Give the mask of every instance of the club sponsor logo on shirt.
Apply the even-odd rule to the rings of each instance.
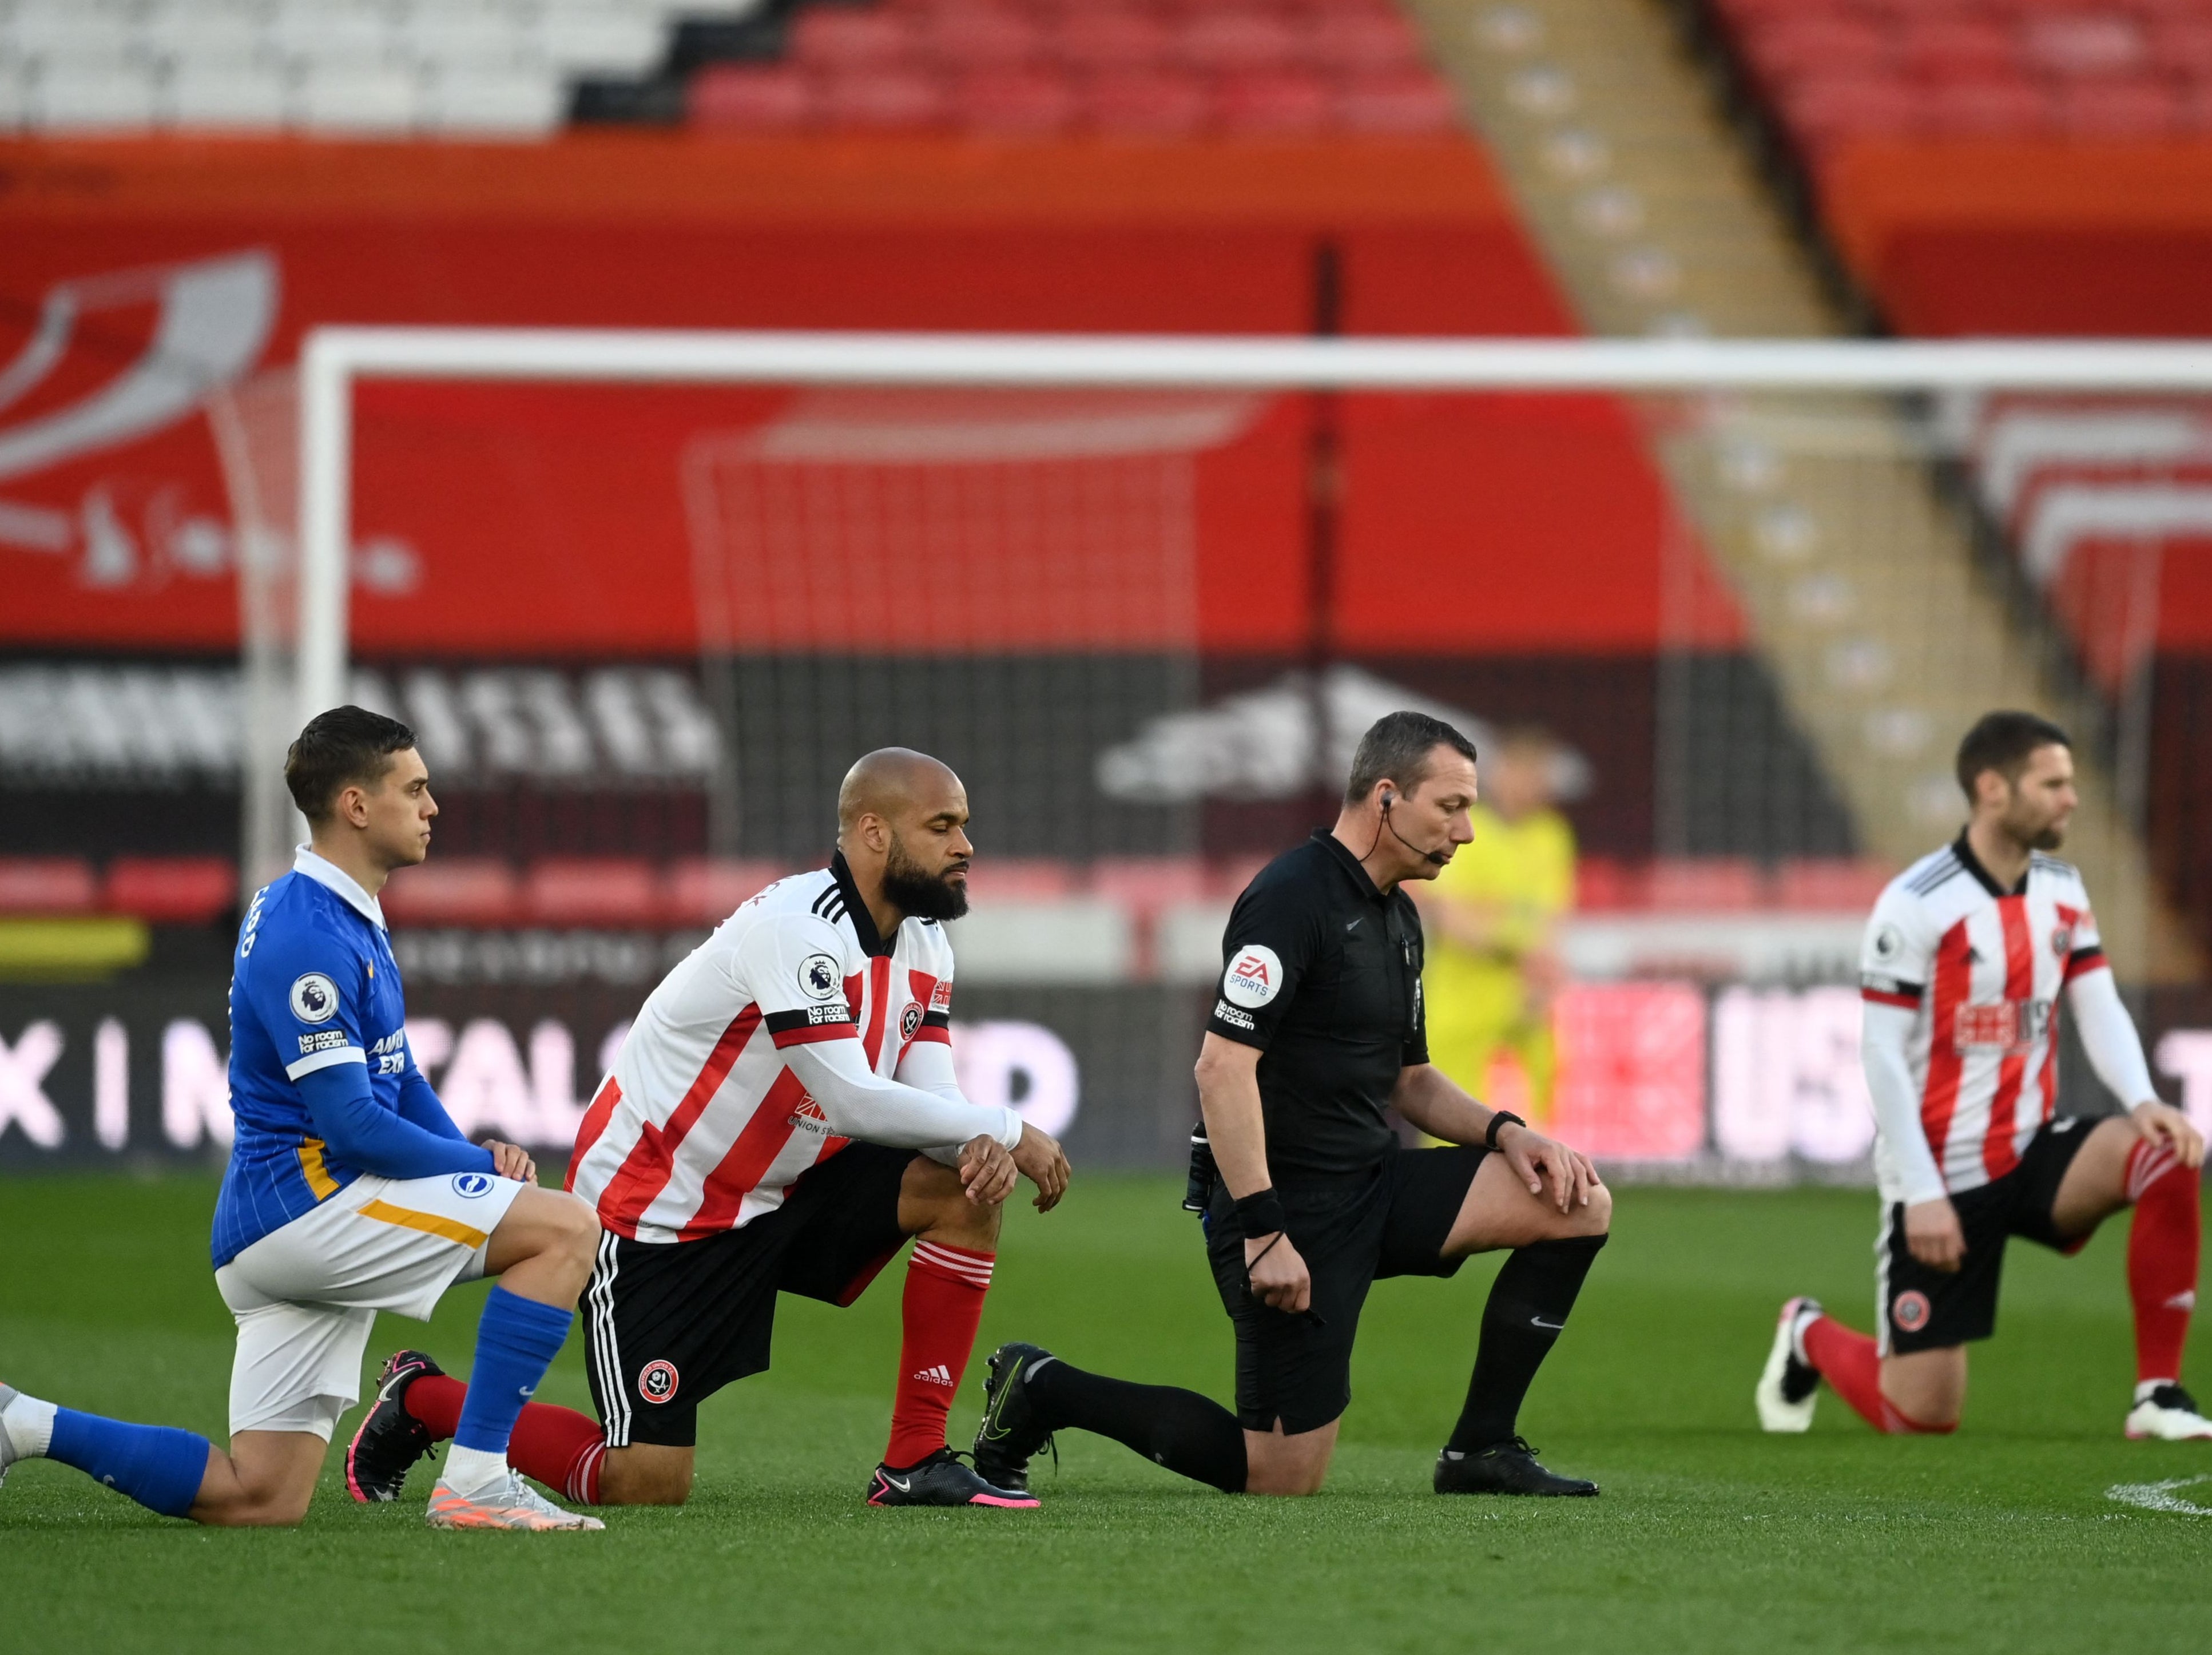
[[[1992,1050],[2009,1054],[2026,1052],[2045,1038],[2049,1031],[2053,1002],[2045,1000],[2006,1000],[1960,1007],[1954,1022],[1954,1044],[1960,1053]]]
[[[641,1370],[637,1382],[640,1396],[650,1405],[664,1405],[673,1400],[678,1391],[679,1382],[678,1371],[673,1364],[664,1360],[657,1360],[647,1364]]]
[[[492,1176],[477,1172],[468,1172],[454,1175],[452,1179],[452,1187],[456,1195],[465,1199],[476,1199],[489,1194],[495,1185]]]
[[[794,1129],[806,1131],[820,1136],[832,1135],[832,1130],[825,1113],[811,1094],[804,1094],[788,1117],[788,1123]]]
[[[817,952],[808,956],[800,963],[798,971],[799,985],[804,994],[814,1000],[828,1000],[841,990],[842,979],[838,963],[834,957],[825,952]]]
[[[901,1031],[903,1040],[910,1041],[915,1037],[923,1021],[924,1011],[921,1004],[915,1002],[908,1004],[901,1017]]]
[[[1212,1013],[1214,1019],[1230,1026],[1250,1031],[1255,1027],[1255,1021],[1249,1013],[1231,1005],[1225,1000],[1218,1000]]]
[[[1223,1000],[1247,1008],[1256,1008],[1268,1004],[1280,989],[1284,969],[1275,952],[1262,945],[1249,945],[1239,951],[1224,969],[1221,992]]]
[[[1893,1322],[1899,1330],[1908,1333],[1917,1332],[1926,1325],[1931,1314],[1930,1302],[1924,1293],[1917,1290],[1908,1290],[1897,1295],[1892,1307]]]
[[[291,986],[289,995],[289,1008],[296,1019],[302,1023],[314,1024],[326,1021],[337,1014],[340,1007],[338,989],[331,978],[321,973],[309,972],[299,977]]]

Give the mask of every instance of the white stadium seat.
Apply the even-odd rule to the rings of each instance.
[[[666,51],[669,31],[664,21],[650,15],[550,11],[537,23],[537,43],[547,59],[561,69],[612,74],[637,74],[656,66]]]
[[[422,122],[427,128],[453,135],[539,136],[556,129],[566,113],[567,97],[564,84],[551,71],[522,69],[495,74],[461,70],[436,76],[425,92]]]
[[[187,61],[173,69],[167,91],[167,113],[169,122],[178,126],[246,131],[281,127],[286,123],[290,107],[290,76],[273,64],[228,62],[202,64]]]
[[[334,132],[402,133],[413,128],[418,115],[419,82],[411,71],[388,68],[337,66],[326,62],[310,65],[302,76],[295,106],[301,125],[310,130]]]
[[[125,131],[148,129],[155,124],[158,111],[158,76],[139,64],[112,61],[55,62],[44,67],[33,84],[32,101],[38,125],[45,131]]]

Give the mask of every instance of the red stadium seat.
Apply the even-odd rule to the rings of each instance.
[[[1356,75],[1370,75],[1419,70],[1425,60],[1419,37],[1408,20],[1397,13],[1329,9],[1319,12],[1301,41],[1303,59],[1315,68]]]
[[[961,77],[954,94],[953,106],[961,123],[973,131],[1039,136],[1065,131],[1076,125],[1081,106],[1076,86],[1065,73],[1040,68],[981,70]]]
[[[1647,871],[1604,856],[1581,857],[1576,870],[1576,905],[1578,911],[1605,912],[1637,909],[1645,906],[1649,897]]]
[[[1076,869],[1065,861],[1048,859],[1006,859],[988,856],[977,863],[969,873],[969,891],[971,900],[982,903],[1007,903],[1049,900],[1064,897],[1074,891],[1079,883]]]
[[[2148,48],[2144,31],[2136,19],[2117,11],[2087,11],[2029,19],[2021,35],[2026,60],[2047,71],[2067,76],[2130,75],[2141,73],[2149,63]]]
[[[1212,102],[1207,86],[1195,76],[1167,72],[1142,70],[1103,73],[1091,79],[1081,92],[1083,123],[1098,131],[1133,136],[1185,137],[1205,129],[1212,117]]]
[[[1899,62],[1911,71],[1935,79],[2009,76],[2021,67],[2020,38],[2013,29],[1993,19],[1939,18],[1909,23],[1900,32],[1898,43]]]
[[[891,10],[815,6],[800,10],[791,25],[788,51],[793,63],[826,67],[865,64],[880,65],[910,62],[919,54],[921,40],[911,17]]]
[[[739,131],[790,131],[805,126],[817,116],[817,102],[813,79],[805,70],[788,65],[722,64],[708,66],[691,79],[686,97],[690,123],[703,128]]]
[[[1838,76],[1809,77],[1791,89],[1782,105],[1790,128],[1802,142],[1815,149],[1840,139],[1856,137],[1893,136],[1912,131],[1921,125],[1927,113],[1926,99],[1907,83],[1891,77]]]
[[[1841,858],[1813,858],[1784,861],[1775,873],[1773,899],[1778,907],[1802,911],[1863,912],[1870,909],[1894,871],[1881,863]]]
[[[1651,864],[1648,877],[1649,903],[1654,908],[1682,911],[1739,911],[1763,906],[1764,884],[1759,866],[1748,859],[1717,857],[1710,858],[1659,858]]]
[[[953,69],[1029,63],[1046,55],[1048,35],[1037,23],[1018,13],[992,8],[943,8],[927,19],[924,32],[927,50],[939,63]]]
[[[526,923],[546,926],[580,926],[629,928],[659,926],[664,918],[661,887],[653,866],[643,860],[623,858],[548,858],[532,866],[522,886],[522,914]]]
[[[2156,23],[2150,34],[2149,60],[2155,67],[2201,78],[2212,77],[2212,16],[2201,15]]]
[[[2172,86],[2161,81],[2148,80],[2086,81],[2062,88],[2057,95],[2054,117],[2057,130],[2076,136],[2127,137],[2165,135],[2178,129],[2184,121],[2183,99]]]
[[[1278,69],[1294,64],[1301,55],[1300,34],[1286,21],[1266,12],[1238,9],[1193,11],[1174,32],[1173,51],[1176,59],[1187,66],[1206,71],[1229,72]]]
[[[1868,21],[1846,17],[1816,16],[1765,24],[1745,36],[1744,53],[1762,81],[1777,88],[1808,75],[1878,74],[1891,68],[1893,57],[1890,33]]]
[[[1336,100],[1329,82],[1310,71],[1279,70],[1235,74],[1224,76],[1217,88],[1217,118],[1224,132],[1250,135],[1308,134],[1323,131],[1333,124]]]
[[[98,904],[97,882],[90,865],[75,857],[0,857],[0,915],[58,915],[92,911]]]
[[[1212,893],[1212,883],[1206,864],[1197,857],[1101,857],[1091,868],[1090,886],[1091,893],[1146,912],[1169,904],[1202,900]]]
[[[1169,54],[1170,33],[1156,17],[1146,12],[1120,9],[1071,10],[1055,21],[1048,36],[1052,52],[1060,61],[1073,67],[1095,69],[1152,67],[1165,63]]]
[[[931,72],[895,67],[857,66],[824,76],[818,88],[818,106],[822,123],[835,128],[887,131],[925,131],[945,125],[951,113],[951,100],[945,81]]]
[[[104,905],[111,911],[132,915],[149,922],[185,924],[204,923],[229,914],[237,898],[237,869],[231,861],[220,857],[118,857],[107,868]]]
[[[487,859],[439,858],[416,867],[398,870],[388,882],[380,899],[387,918],[400,923],[436,926],[495,928],[515,924],[520,915],[520,892],[514,872],[506,862]]]
[[[667,923],[682,926],[717,925],[745,901],[781,876],[787,871],[775,862],[703,858],[690,858],[678,861],[667,871],[661,910]]]
[[[1417,68],[1353,78],[1342,88],[1337,97],[1337,122],[1345,131],[1358,132],[1412,134],[1450,132],[1459,129],[1460,113],[1455,94],[1436,74],[1425,69]]]
[[[2043,129],[2050,119],[2052,95],[2043,85],[2023,78],[1964,80],[1931,87],[1927,93],[1927,124],[1932,131],[1964,136],[2027,135]]]

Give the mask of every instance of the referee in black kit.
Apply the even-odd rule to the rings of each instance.
[[[1453,1275],[1470,1253],[1511,1248],[1489,1296],[1467,1402],[1434,1469],[1437,1492],[1594,1496],[1595,1484],[1550,1473],[1516,1432],[1520,1402],[1565,1323],[1608,1229],[1611,1198],[1587,1158],[1478,1103],[1429,1064],[1421,995],[1422,932],[1402,880],[1431,878],[1472,835],[1468,812],[1477,794],[1476,749],[1447,723],[1409,710],[1384,716],[1362,739],[1336,826],[1269,863],[1237,901],[1224,941],[1224,968],[1196,1072],[1212,1161],[1201,1143],[1194,1165],[1213,1273],[1237,1336],[1237,1415],[1195,1392],[1109,1378],[1078,1369],[1034,1344],[1007,1343],[991,1356],[976,1468],[994,1486],[1026,1488],[1028,1461],[1058,1429],[1081,1428],[1111,1437],[1165,1467],[1229,1492],[1307,1495],[1322,1488],[1350,1394],[1350,1361],[1361,1307],[1376,1277]],[[1392,1108],[1449,1147],[1406,1150],[1385,1118]]]

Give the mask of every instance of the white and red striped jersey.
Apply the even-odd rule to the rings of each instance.
[[[981,1111],[960,1099],[951,1079],[948,1016],[954,967],[950,941],[936,922],[908,918],[883,941],[840,856],[828,868],[784,879],[750,898],[668,975],[645,1002],[580,1127],[568,1187],[593,1204],[605,1229],[639,1242],[683,1242],[744,1225],[780,1206],[790,1184],[849,1141],[794,1070],[802,1050],[826,1042],[854,1042],[872,1074],[933,1089],[931,1099],[897,1088],[897,1095],[933,1107],[965,1137],[980,1129],[1000,1136],[1004,1110]],[[940,1141],[908,1135],[886,1138],[895,1143]],[[908,1059],[920,1051],[936,1056],[927,1065]]]
[[[2016,889],[2002,890],[1973,854],[1963,833],[1956,842],[1915,863],[1884,890],[1867,925],[1861,963],[1863,998],[1871,1005],[1900,1007],[1916,1013],[1905,1050],[1923,1137],[1946,1190],[1954,1193],[1979,1187],[2014,1169],[2037,1129],[2051,1117],[2057,1092],[2056,1052],[2060,989],[2104,963],[2103,950],[2082,879],[2073,866],[2038,852]],[[1875,1161],[1885,1200],[1923,1199],[1906,1193],[1908,1147],[1890,1143],[1884,1129]]]

